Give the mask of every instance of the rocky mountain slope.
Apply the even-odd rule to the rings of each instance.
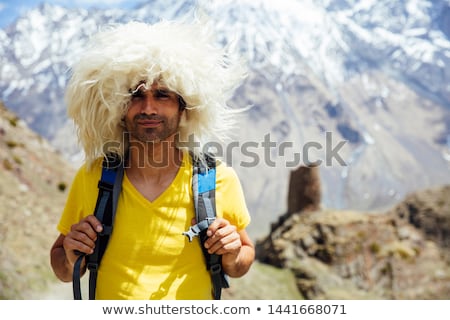
[[[320,174],[323,181],[322,200],[327,207],[340,209],[377,210],[391,206],[413,191],[438,185],[450,183],[450,90],[448,85],[450,72],[450,5],[448,0],[366,1],[359,0],[207,1],[171,1],[153,0],[144,2],[133,10],[86,11],[45,4],[28,12],[0,33],[0,97],[22,118],[68,158],[80,159],[71,124],[65,117],[65,107],[62,99],[69,68],[83,47],[88,37],[104,24],[137,20],[150,22],[193,14],[195,8],[210,18],[217,31],[218,42],[233,43],[249,62],[250,75],[232,100],[233,107],[254,106],[242,117],[233,146],[229,144],[224,152],[227,162],[234,165],[242,179],[250,210],[255,218],[249,231],[256,237],[265,235],[275,212],[285,212],[289,171],[304,162],[322,160]],[[346,142],[338,151],[338,157],[333,157],[333,151],[342,142]]]
[[[38,292],[54,281],[49,262],[49,250],[57,235],[56,224],[63,207],[68,187],[73,177],[74,169],[46,140],[28,128],[24,121],[19,119],[15,114],[8,110],[0,102],[0,244],[0,299],[22,299],[30,296],[30,292]]]
[[[320,203],[313,200],[319,198],[311,192],[312,188],[301,183],[296,174],[297,181],[291,182],[290,194],[295,194],[309,206],[299,207],[283,216],[271,225],[271,234],[257,242],[257,256],[259,261],[283,269],[291,270],[295,274],[297,288],[306,299],[450,299],[450,257],[448,253],[450,237],[450,185],[414,193],[387,212],[369,213],[344,210],[332,210],[320,208]],[[314,177],[315,168],[310,174],[304,173],[299,176]],[[319,185],[316,180],[312,185]]]

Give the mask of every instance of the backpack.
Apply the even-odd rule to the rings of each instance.
[[[99,190],[94,215],[99,219],[103,226],[102,232],[98,234],[94,251],[92,254],[88,255],[81,253],[74,266],[73,275],[73,292],[75,300],[82,300],[80,283],[81,273],[81,262],[86,255],[86,266],[89,271],[89,300],[95,300],[96,281],[100,263],[108,242],[113,230],[113,224],[119,196],[121,192],[122,181],[124,169],[122,159],[114,154],[105,156],[102,165],[102,173],[98,185]],[[193,162],[193,180],[192,184],[194,199],[194,204],[197,223],[181,234],[187,236],[190,243],[195,236],[199,236],[202,251],[205,258],[206,267],[210,274],[213,287],[213,298],[220,301],[222,288],[229,288],[228,276],[224,273],[221,263],[221,256],[214,254],[209,254],[207,250],[203,245],[207,238],[206,231],[208,227],[214,220],[216,215],[215,200],[215,189],[216,161],[210,154],[204,154],[204,161],[192,156]]]

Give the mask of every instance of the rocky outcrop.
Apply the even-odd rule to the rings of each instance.
[[[443,186],[445,187],[431,189],[420,192],[413,193],[406,197],[403,202],[393,209],[393,213],[405,222],[411,224],[422,231],[427,239],[429,239],[437,243],[442,247],[448,249],[443,251],[450,257],[450,186]]]
[[[320,183],[319,170],[317,166],[300,166],[298,169],[291,171],[290,176],[288,198],[288,213],[292,213],[307,210],[316,210],[320,208],[321,204],[321,187]]]
[[[279,216],[277,221],[271,224],[271,232],[272,232],[282,225],[293,213],[299,212],[319,210],[321,206],[321,185],[318,167],[313,165],[309,166],[301,166],[296,169],[291,171],[290,174],[288,197],[287,201],[288,205],[287,212]]]
[[[261,262],[289,270],[294,273],[298,289],[306,299],[450,299],[450,265],[442,252],[448,251],[450,229],[448,224],[450,187],[443,187],[411,195],[391,211],[376,213],[324,209],[304,210],[283,215],[283,219],[272,225],[271,235],[257,242],[257,259]]]

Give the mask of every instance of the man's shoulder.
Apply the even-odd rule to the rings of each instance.
[[[219,159],[217,159],[216,164],[216,170],[217,180],[229,181],[230,180],[239,180],[238,176],[234,168],[223,161]]]
[[[200,158],[195,158],[195,156],[191,154],[189,158],[188,163],[193,166],[197,164],[200,166],[207,166],[211,168],[215,166],[216,172],[216,181],[221,181],[234,180],[238,179],[235,169],[227,164],[223,159],[214,155],[208,154],[202,154],[201,157],[203,157],[203,163],[199,160],[193,160]]]
[[[102,160],[103,159],[99,158],[90,163],[85,162],[79,166],[79,167],[76,174],[76,180],[80,181],[81,180],[85,181],[88,180],[98,180],[101,174],[102,166]]]

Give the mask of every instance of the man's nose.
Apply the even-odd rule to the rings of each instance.
[[[157,114],[158,112],[157,104],[153,96],[151,95],[146,95],[142,102],[140,112],[146,114]]]

